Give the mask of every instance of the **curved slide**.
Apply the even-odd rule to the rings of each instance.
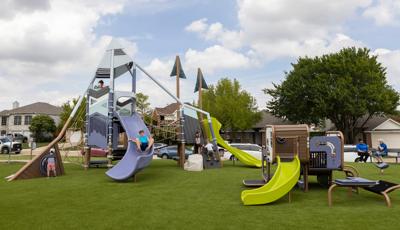
[[[281,162],[280,157],[277,157],[278,167],[271,180],[265,185],[259,188],[251,190],[246,190],[242,192],[241,196],[242,202],[246,205],[257,205],[270,203],[275,201],[279,199],[289,192],[296,184],[299,178],[300,174],[300,161],[297,155],[291,162]]]
[[[241,150],[233,147],[231,146],[226,142],[224,140],[220,135],[219,132],[222,125],[221,124],[216,118],[212,117],[211,119],[212,121],[212,125],[213,129],[218,145],[219,145],[224,148],[232,154],[241,162],[246,165],[250,166],[261,167],[261,160],[260,160]],[[208,122],[207,120],[203,120],[203,125],[207,133],[207,137],[211,137],[211,134]]]
[[[115,180],[120,181],[126,180],[133,176],[141,170],[149,165],[153,157],[154,147],[153,147],[147,152],[139,152],[137,148],[136,143],[130,141],[128,143],[128,147],[124,156],[115,166],[106,172],[106,175]],[[151,135],[147,127],[139,115],[136,113],[131,116],[121,116],[117,115],[122,125],[125,130],[128,140],[130,140],[137,137],[140,130],[144,130],[146,135]]]

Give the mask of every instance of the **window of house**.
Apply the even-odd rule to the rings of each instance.
[[[21,125],[21,119],[22,121],[21,117],[22,116],[14,116],[14,125]]]
[[[2,116],[1,120],[1,124],[2,126],[6,126],[7,124],[7,117],[6,116]]]
[[[32,116],[28,115],[29,116],[25,116],[24,123],[24,125],[30,125],[32,120]]]
[[[6,130],[1,130],[0,136],[1,135],[2,136],[6,135]]]

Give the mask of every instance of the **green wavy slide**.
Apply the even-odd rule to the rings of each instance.
[[[241,198],[244,205],[258,205],[270,203],[275,201],[279,199],[288,193],[296,185],[300,175],[300,161],[297,155],[291,162],[281,162],[280,156],[277,156],[278,167],[271,180],[265,185],[259,188],[251,190],[244,190],[241,195]]]
[[[233,147],[231,146],[226,142],[224,140],[220,135],[219,132],[222,125],[221,124],[217,119],[212,117],[211,119],[212,121],[212,125],[213,129],[217,142],[217,144],[224,148],[232,154],[241,162],[246,165],[250,166],[261,167],[261,160],[260,160],[241,150]],[[208,124],[208,122],[205,118],[203,121],[204,130],[206,130],[207,135],[211,140],[211,135],[210,128]]]

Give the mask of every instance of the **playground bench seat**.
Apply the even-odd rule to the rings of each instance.
[[[332,193],[334,188],[339,187],[348,187],[348,194],[350,197],[354,190],[358,193],[358,188],[363,188],[364,190],[372,192],[376,194],[384,196],[386,203],[387,207],[391,207],[391,200],[388,194],[393,191],[400,189],[400,184],[398,184],[382,180],[374,181],[363,178],[357,177],[348,177],[345,179],[338,179],[333,182],[328,191],[328,205],[332,207]]]

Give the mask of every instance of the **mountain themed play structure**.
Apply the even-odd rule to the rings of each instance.
[[[107,49],[94,75],[84,93],[80,96],[64,126],[57,137],[37,155],[17,172],[9,177],[8,180],[27,179],[44,176],[40,172],[41,165],[51,148],[55,148],[57,167],[57,175],[64,175],[64,170],[60,152],[59,143],[64,137],[68,128],[73,121],[83,100],[87,100],[86,107],[86,129],[84,137],[85,160],[84,164],[85,168],[89,168],[91,152],[94,148],[106,151],[110,169],[106,172],[107,176],[116,181],[122,181],[133,177],[151,163],[154,151],[153,147],[144,152],[140,152],[132,140],[136,138],[140,130],[144,131],[147,136],[151,134],[142,118],[136,111],[136,73],[137,69],[150,79],[180,105],[179,116],[180,125],[177,131],[177,138],[180,148],[181,162],[184,162],[184,145],[188,142],[194,142],[194,133],[201,128],[197,113],[206,117],[207,122],[210,133],[209,137],[216,149],[216,140],[210,114],[202,110],[182,102],[179,98],[179,94],[176,96],[167,89],[156,79],[128,56],[118,42],[113,39]],[[123,157],[116,165],[112,166],[113,153],[121,150],[118,143],[122,132],[128,141]],[[116,86],[116,79],[128,74],[131,78],[131,91],[121,91]],[[178,56],[171,76],[177,76],[177,89],[179,93],[179,78],[185,76],[180,64]],[[95,82],[106,79],[110,85],[96,88]],[[188,111],[186,116],[184,111]]]
[[[267,170],[263,170],[263,180],[256,180],[244,181],[244,184],[250,187],[261,186],[257,189],[247,190],[243,191],[241,195],[242,202],[246,205],[254,205],[265,204],[273,202],[288,194],[290,199],[290,192],[294,186],[298,185],[308,192],[309,185],[309,175],[316,175],[318,183],[324,186],[329,186],[332,182],[332,172],[336,170],[345,172],[347,176],[355,176],[356,172],[350,167],[345,167],[343,161],[344,147],[344,139],[342,133],[338,131],[332,132],[327,132],[325,136],[314,136],[310,138],[310,133],[307,125],[276,125],[266,127],[266,150],[269,154],[271,161],[264,160],[262,164],[266,164]],[[273,176],[269,175],[269,167],[272,162],[277,162],[277,168]],[[263,159],[269,159],[265,156]]]

